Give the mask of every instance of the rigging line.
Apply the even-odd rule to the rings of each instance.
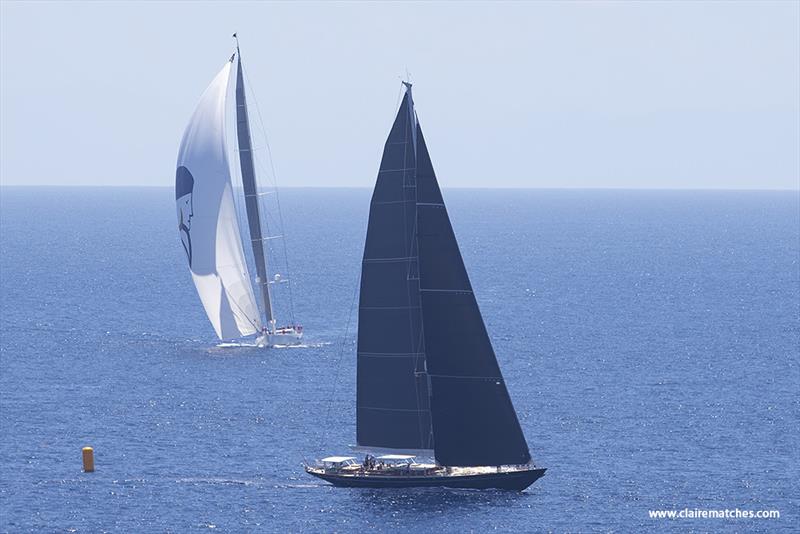
[[[263,120],[258,101],[250,84],[249,78],[243,69],[243,76],[246,80],[247,85],[251,88],[251,92],[255,104],[260,126],[265,138],[265,143],[274,185],[277,209],[282,232],[286,235],[286,230],[283,219],[278,190],[278,180],[267,132]],[[283,244],[284,260],[286,267],[287,275],[290,280],[288,287],[290,310],[290,316],[292,324],[296,324],[294,316],[294,307],[291,271],[289,265],[287,239],[283,239]]]
[[[338,379],[341,366],[341,362],[348,336],[354,308],[359,287],[359,280],[362,272],[358,271],[358,276],[354,284],[354,289],[344,335],[341,342],[339,354],[334,366],[336,370],[332,385],[332,389],[328,406],[325,422],[322,426],[322,434],[319,449],[322,451],[326,441],[328,428],[331,418],[331,411],[336,391],[336,387],[338,383]]]

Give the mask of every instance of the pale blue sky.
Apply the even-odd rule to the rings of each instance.
[[[179,137],[201,93],[234,49],[230,34],[239,31],[246,69],[264,115],[281,186],[371,186],[397,101],[400,74],[411,71],[418,112],[440,181],[447,187],[799,188],[800,177],[800,2],[430,3],[223,3],[157,2],[152,3],[1,2],[0,184],[172,185]]]

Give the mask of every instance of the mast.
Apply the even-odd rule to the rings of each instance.
[[[275,324],[269,290],[269,283],[264,245],[265,240],[261,229],[257,185],[256,185],[251,136],[246,101],[241,58],[238,42],[238,37],[234,34],[237,45],[237,72],[235,96],[236,100],[237,132],[239,157],[250,237],[257,273],[256,282],[262,297],[267,323],[274,329]]]

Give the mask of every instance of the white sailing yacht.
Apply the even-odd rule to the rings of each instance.
[[[179,235],[189,263],[191,275],[207,315],[218,337],[225,340],[255,335],[258,346],[274,346],[298,344],[303,336],[302,326],[293,324],[278,327],[270,294],[270,283],[282,281],[279,273],[269,280],[266,241],[271,238],[262,232],[260,196],[257,186],[241,59],[237,38],[236,51],[204,92],[184,132],[178,155],[175,188]],[[235,58],[236,63],[235,97],[238,150],[248,230],[240,229],[235,202],[225,129],[230,80]],[[243,234],[249,235],[256,272],[254,280],[249,275],[242,239]]]

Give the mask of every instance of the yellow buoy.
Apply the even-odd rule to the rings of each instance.
[[[93,447],[84,447],[82,450],[83,464],[83,468],[84,472],[93,472],[94,470]]]

